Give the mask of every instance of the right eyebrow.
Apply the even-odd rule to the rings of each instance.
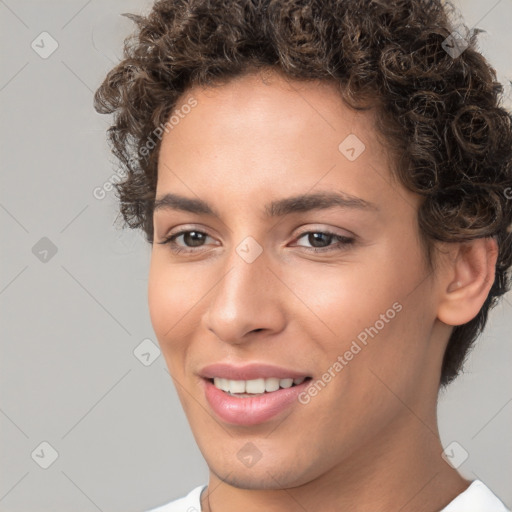
[[[205,214],[214,216],[220,218],[220,215],[206,202],[200,199],[187,197],[176,194],[167,193],[167,194],[155,199],[153,211],[166,210],[176,210],[199,214]]]

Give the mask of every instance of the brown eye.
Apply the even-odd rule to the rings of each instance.
[[[207,233],[195,230],[182,230],[167,237],[158,243],[164,245],[168,245],[172,251],[176,253],[185,252],[194,252],[194,248],[202,247],[209,236]],[[180,238],[182,241],[178,242]]]
[[[324,247],[329,246],[331,241],[332,241],[333,235],[321,232],[312,232],[307,234],[308,236],[307,241],[314,247]]]
[[[204,243],[205,237],[209,236],[204,233],[197,231],[188,231],[181,234],[184,242],[186,246],[194,247],[200,246]]]

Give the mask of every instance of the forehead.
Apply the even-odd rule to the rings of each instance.
[[[242,136],[240,129],[250,129],[253,134],[261,130],[265,133],[283,135],[302,133],[305,137],[307,129],[313,137],[318,130],[335,133],[340,130],[340,121],[351,124],[357,117],[358,130],[362,132],[371,131],[373,126],[373,111],[357,112],[346,105],[341,98],[340,87],[337,83],[317,80],[313,81],[299,81],[291,79],[279,72],[274,71],[265,73],[253,72],[235,78],[224,84],[210,87],[196,86],[189,89],[181,96],[174,109],[178,112],[193,99],[197,103],[190,114],[180,115],[180,130],[172,130],[186,133],[193,123],[195,128],[201,116],[202,132],[222,138],[223,133],[235,132]],[[185,122],[188,117],[192,118],[196,123]]]
[[[262,78],[261,73],[252,73],[235,78],[225,84],[210,87],[196,86],[187,90],[176,103],[168,128],[163,136],[161,151],[163,158],[174,155],[174,161],[182,160],[188,155],[196,160],[201,157],[214,154],[217,162],[228,149],[230,158],[234,158],[236,153],[242,153],[246,160],[262,160],[267,155],[277,162],[280,156],[295,154],[306,159],[327,153],[338,157],[339,145],[351,134],[356,135],[371,153],[380,153],[379,158],[386,157],[384,149],[378,142],[374,128],[374,110],[356,111],[348,107],[341,98],[338,85],[333,82],[319,81],[295,81],[275,71]]]
[[[217,195],[217,200],[228,199],[232,203],[238,201],[240,206],[254,194],[280,196],[305,193],[317,185],[321,188],[339,191],[376,203],[377,196],[393,198],[397,194],[388,188],[392,181],[388,154],[375,133],[373,111],[355,111],[345,104],[336,85],[330,82],[310,81],[295,81],[275,73],[262,79],[260,74],[252,73],[215,87],[194,87],[185,92],[175,106],[173,119],[178,120],[163,136],[159,157],[157,195],[173,190],[188,195]]]

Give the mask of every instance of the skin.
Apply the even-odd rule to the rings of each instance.
[[[375,132],[372,111],[355,112],[345,105],[330,82],[295,82],[273,73],[264,81],[254,72],[215,88],[193,87],[183,95],[176,109],[193,97],[198,104],[163,137],[159,158],[157,198],[170,192],[207,201],[221,217],[162,208],[154,213],[155,239],[151,259],[148,294],[151,321],[196,440],[210,470],[208,489],[201,496],[202,510],[225,511],[367,510],[437,512],[469,485],[443,459],[435,414],[442,358],[452,327],[467,322],[479,312],[494,278],[496,243],[484,238],[464,244],[439,244],[434,271],[427,263],[416,220],[420,199],[392,179],[392,160]],[[205,398],[198,373],[207,364],[223,361],[239,364],[252,362],[277,364],[320,379],[364,329],[374,325],[397,302],[403,307],[308,404],[298,404],[261,425],[246,427],[230,425],[216,417]],[[262,208],[268,202],[293,195],[323,191],[347,193],[375,204],[375,210],[334,206],[267,219]],[[355,161],[349,161],[338,149],[339,144],[353,132],[367,147]],[[174,242],[191,253],[173,253],[169,245],[157,243],[182,229],[207,233],[200,243],[181,235]],[[263,252],[251,263],[245,262],[235,250],[248,235],[256,239]],[[242,464],[236,454],[250,440],[261,453],[261,459],[250,468]],[[348,245],[326,235],[315,246],[330,246],[330,252],[310,252],[316,241],[304,234],[329,231],[355,240]]]

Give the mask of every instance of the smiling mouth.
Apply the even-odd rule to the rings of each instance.
[[[308,380],[311,380],[311,377],[288,378],[262,378],[247,380],[234,380],[223,378],[216,377],[207,379],[210,382],[218,389],[231,396],[240,397],[252,397],[272,393],[281,389],[286,389],[297,386]]]

